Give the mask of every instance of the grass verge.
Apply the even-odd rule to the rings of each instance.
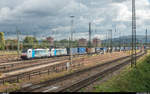
[[[131,69],[130,67],[124,68],[126,69],[122,71],[119,75],[115,76],[111,79],[106,82],[102,83],[101,85],[95,86],[93,87],[96,89],[92,91],[97,92],[146,92],[150,91],[150,74],[149,76],[150,72],[150,55],[148,55],[146,56],[140,60],[138,61],[137,68],[133,68]]]

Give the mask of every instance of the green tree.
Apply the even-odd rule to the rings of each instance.
[[[40,48],[49,48],[50,46],[50,45],[49,41],[45,40],[42,40],[41,44],[40,42]]]
[[[5,40],[5,46],[7,50],[17,50],[17,40],[13,39],[15,40],[10,39],[6,39],[8,40]]]
[[[69,44],[69,41],[65,39],[59,41],[60,46],[64,47],[68,47],[69,46],[68,42]]]
[[[24,49],[29,48],[38,48],[38,40],[34,37],[30,37],[29,36],[25,37],[25,39],[23,41],[23,48],[26,48]]]
[[[2,32],[0,32],[0,50],[4,50],[5,48],[5,44],[4,33]]]
[[[78,47],[78,41],[77,40],[73,41],[71,41],[69,42],[68,40],[64,39],[59,41],[54,41],[55,48],[56,47],[69,47],[69,43],[73,44],[72,45],[72,47]]]

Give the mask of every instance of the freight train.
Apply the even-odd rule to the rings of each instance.
[[[50,57],[61,56],[66,56],[70,55],[70,51],[72,54],[73,55],[82,55],[87,54],[102,53],[100,54],[104,53],[104,48],[87,48],[82,47],[78,48],[58,48],[44,49],[31,49],[23,50],[21,54],[21,58],[23,59],[27,59],[42,58]]]
[[[87,48],[82,47],[78,48],[59,48],[43,49],[31,49],[23,50],[21,56],[22,59],[29,59],[42,58],[60,56],[66,56],[70,55],[70,50],[72,54],[73,55],[77,55],[92,54],[96,54],[94,53],[101,54],[105,54],[103,53],[108,52],[108,49],[106,47],[102,48],[97,48],[99,47],[95,48]],[[126,47],[124,50],[122,47],[121,51],[125,50],[129,50],[131,49],[130,47]],[[113,51],[115,51],[114,49]]]

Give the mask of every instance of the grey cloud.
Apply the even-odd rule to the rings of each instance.
[[[0,3],[0,26],[1,30],[0,31],[11,32],[11,33],[8,37],[8,39],[11,35],[14,36],[16,32],[16,25],[20,31],[21,31],[22,35],[32,35],[36,32],[39,39],[45,36],[45,37],[50,35],[55,36],[56,36],[58,40],[60,37],[58,36],[65,36],[61,38],[66,38],[68,35],[70,31],[70,26],[71,20],[69,16],[74,15],[75,16],[74,21],[76,35],[82,33],[80,37],[84,37],[87,36],[88,32],[88,24],[91,20],[93,27],[91,28],[96,29],[100,32],[104,32],[105,33],[108,29],[113,28],[114,31],[114,29],[113,25],[117,25],[119,30],[126,32],[125,34],[130,34],[131,30],[131,22],[126,19],[132,15],[130,15],[131,11],[131,3],[130,1],[118,0],[1,0]],[[143,10],[148,13],[149,8],[149,4],[148,0],[138,0],[137,2],[136,0],[137,6],[136,5],[137,9],[138,10],[144,11]],[[145,19],[149,19],[148,17],[146,18],[147,17],[142,18],[140,14],[138,19],[140,23],[149,27],[149,22]],[[136,31],[140,31],[144,29],[144,26],[138,30]],[[57,33],[53,33],[55,29],[57,30]],[[144,12],[141,14],[145,16]],[[143,5],[140,3],[143,2]],[[121,26],[118,25],[120,24]]]

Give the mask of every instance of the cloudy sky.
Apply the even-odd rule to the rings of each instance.
[[[41,39],[45,38],[49,36],[55,37],[55,39],[63,39],[66,38],[67,40],[70,33],[71,20],[70,16],[72,15],[75,16],[74,21],[74,39],[83,38],[88,38],[88,23],[92,21],[92,37],[97,37],[104,40],[109,29],[113,29],[113,37],[117,37],[119,33],[115,32],[114,33],[115,29],[123,35],[131,35],[131,19],[132,15],[131,10],[132,12],[131,5],[131,0],[0,0],[0,32],[5,32],[5,37],[8,38],[16,38],[16,29],[18,29],[21,34],[20,33],[21,39],[25,38],[23,37],[29,35],[35,36],[39,39]],[[145,33],[145,28],[146,28],[150,29],[150,1],[148,0],[136,0],[136,4],[137,24],[137,34],[140,35],[144,35]]]

